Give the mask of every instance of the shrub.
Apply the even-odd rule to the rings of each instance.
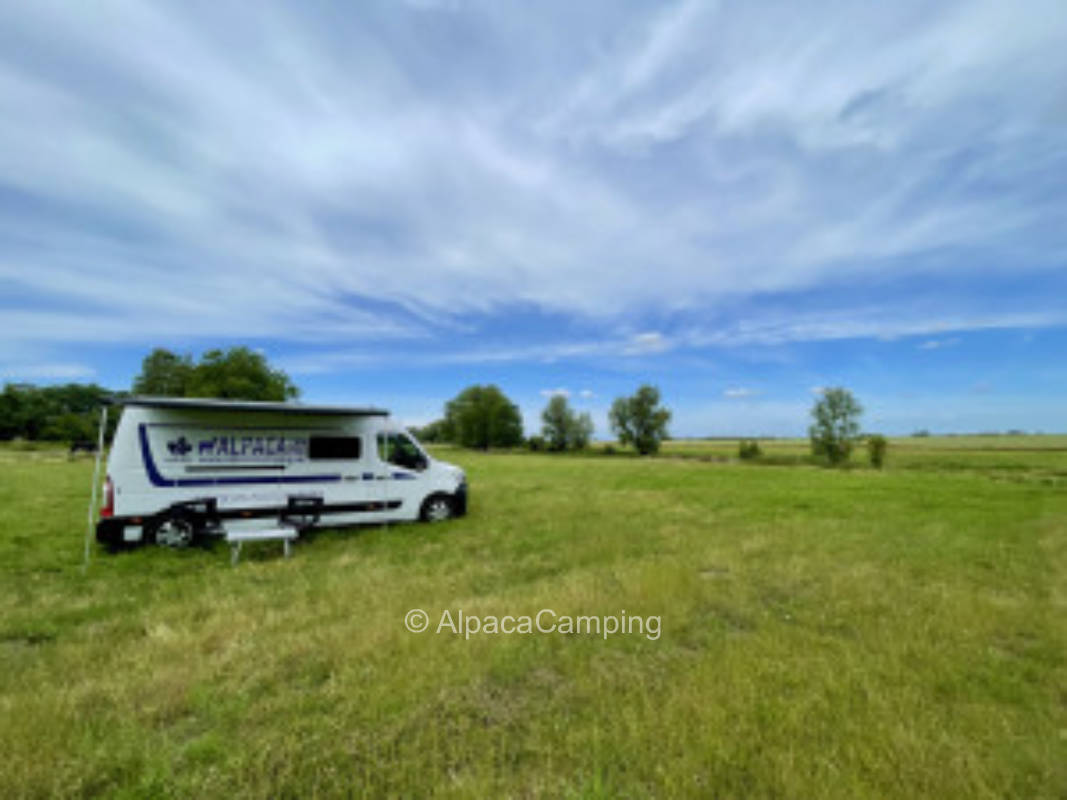
[[[534,435],[528,438],[526,442],[527,446],[530,451],[537,452],[544,451],[546,448],[546,441],[542,436]]]
[[[872,434],[867,439],[867,446],[870,462],[872,466],[879,469],[883,467],[888,444],[886,437],[879,434]]]
[[[739,444],[738,453],[740,459],[745,460],[752,460],[758,458],[763,454],[757,440],[746,440],[742,439]]]

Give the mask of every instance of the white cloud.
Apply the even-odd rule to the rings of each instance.
[[[863,284],[865,280],[974,271],[969,253],[982,252],[983,272],[1034,276],[1062,266],[1067,247],[1055,178],[1067,165],[1055,122],[1067,60],[1067,20],[1057,3],[1038,0],[1019,8],[995,2],[861,6],[682,3],[622,9],[545,2],[489,14],[459,3],[418,0],[419,9],[388,5],[355,13],[338,5],[322,18],[304,5],[267,5],[250,18],[240,6],[116,4],[122,30],[97,11],[47,3],[11,5],[0,22],[21,45],[0,66],[0,181],[19,197],[0,216],[0,279],[8,293],[35,301],[0,313],[6,337],[18,342],[122,342],[131,339],[285,339],[324,347],[428,337],[485,314],[500,326],[514,307],[528,307],[617,329],[621,320],[662,327],[629,340],[540,347],[528,341],[496,351],[498,361],[545,349],[544,359],[650,355],[696,344],[766,344],[882,335],[934,335],[922,322],[785,315],[748,324],[735,319],[688,337],[649,312],[727,314],[740,297]],[[406,15],[449,10],[449,26],[411,26]],[[478,44],[455,58],[459,32],[477,33]],[[908,291],[886,301],[901,314],[909,308]],[[944,330],[969,330],[964,312]],[[487,351],[455,359],[493,360]]]
[[[596,394],[592,390],[588,389],[583,389],[579,391],[579,396],[584,399],[591,399],[596,397]]]
[[[88,365],[77,363],[36,363],[32,364],[12,364],[0,365],[0,379],[11,381],[33,381],[37,380],[54,381],[66,380],[71,381],[77,381],[92,378],[96,373],[95,369]]]
[[[668,336],[658,331],[614,338],[546,342],[510,347],[467,346],[439,350],[423,339],[417,339],[418,349],[398,335],[393,342],[359,349],[325,350],[292,354],[279,359],[279,366],[294,374],[321,374],[401,362],[411,366],[460,365],[610,361],[619,367],[629,359],[672,351],[697,350],[709,347],[733,349],[777,347],[783,345],[854,339],[889,341],[913,336],[999,329],[1037,329],[1067,324],[1067,314],[1036,312],[1006,312],[951,316],[900,316],[881,309],[858,309],[845,313],[795,313],[791,318],[772,311],[714,329],[692,327]],[[942,347],[959,343],[958,336],[920,342],[919,349],[932,349],[931,341]],[[109,328],[105,320],[95,335],[119,337],[121,326]],[[592,390],[581,390],[579,397],[596,397]],[[751,357],[760,358],[758,350]],[[0,324],[5,315],[0,311]]]
[[[952,337],[944,339],[932,339],[924,341],[917,346],[918,349],[925,350],[934,350],[958,345],[962,340],[958,337]]]
[[[903,313],[891,308],[881,308],[855,309],[845,312],[797,312],[790,315],[771,315],[756,316],[716,329],[692,328],[681,338],[689,346],[713,346],[734,347],[748,345],[771,346],[794,342],[811,342],[869,338],[885,340],[957,331],[973,331],[999,329],[1031,329],[1067,325],[1067,313],[1058,311],[973,313],[932,315]],[[958,342],[958,337],[944,340]]]
[[[540,390],[540,395],[547,398],[558,396],[560,397],[569,398],[571,394],[570,390],[565,388],[559,387],[561,388],[545,389]]]
[[[633,335],[622,349],[622,354],[634,356],[661,353],[671,348],[671,343],[662,333],[651,331]]]
[[[747,387],[732,387],[724,390],[722,396],[733,399],[742,399],[755,397],[761,394],[759,390]]]

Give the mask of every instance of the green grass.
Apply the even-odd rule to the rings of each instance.
[[[393,796],[706,797],[1063,797],[1067,781],[1067,503],[1064,451],[923,450],[892,446],[886,471],[707,463],[691,458],[654,459],[441,453],[469,471],[473,493],[470,517],[440,526],[413,525],[321,533],[283,561],[277,545],[256,547],[233,569],[224,548],[179,552],[145,549],[110,557],[96,550],[87,575],[80,568],[91,460],[56,454],[0,452],[0,796],[233,797]],[[662,636],[473,636],[405,632],[404,612],[417,606],[437,620],[445,609],[479,615],[533,613],[660,615]]]

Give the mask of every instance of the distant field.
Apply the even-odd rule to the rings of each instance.
[[[1040,435],[1004,436],[943,436],[890,438],[886,465],[892,468],[944,470],[963,469],[1032,473],[1039,472],[1052,477],[1067,478],[1067,435]],[[737,459],[738,440],[711,440],[688,439],[665,442],[662,454],[690,458]],[[804,460],[810,456],[810,445],[806,439],[757,440],[769,460],[784,459]],[[861,443],[852,452],[852,465],[867,464],[867,451]]]
[[[656,459],[468,453],[445,447],[439,454],[466,467],[473,487],[470,517],[440,526],[411,525],[318,534],[286,561],[265,544],[232,569],[225,548],[179,552],[145,549],[111,557],[96,550],[86,576],[79,571],[91,459],[0,450],[0,797],[288,797],[341,796],[1063,798],[1067,778],[1067,437],[894,439],[886,471],[738,464],[735,460],[737,442],[670,442]],[[424,608],[435,626],[444,609],[474,614],[659,615],[660,638],[641,636],[412,634],[402,624],[408,609]],[[806,442],[765,442],[766,453],[802,457]]]

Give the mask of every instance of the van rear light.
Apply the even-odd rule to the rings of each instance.
[[[100,518],[110,518],[114,516],[114,488],[111,478],[108,476],[105,481],[104,487],[102,504],[99,512]]]

